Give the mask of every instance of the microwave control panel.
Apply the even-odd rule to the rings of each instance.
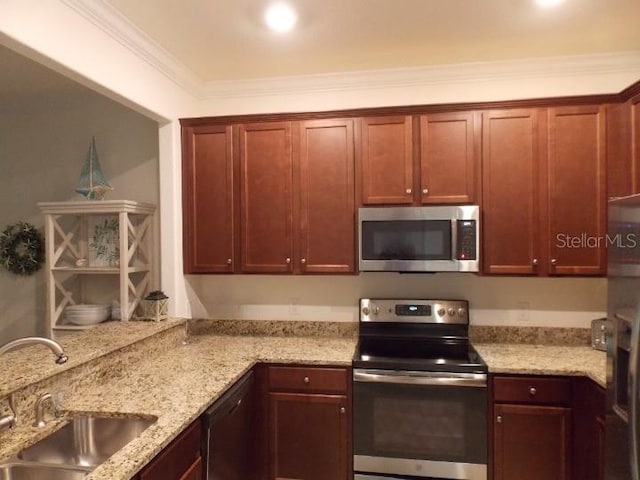
[[[477,241],[476,220],[457,220],[457,241],[456,250],[457,254],[456,256],[457,260],[477,260],[476,250],[477,252]]]

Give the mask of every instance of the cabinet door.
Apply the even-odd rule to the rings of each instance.
[[[632,154],[632,161],[633,193],[640,193],[640,95],[638,95],[631,99],[631,122],[632,148],[631,146]]]
[[[532,406],[503,404],[496,404],[494,408],[494,480],[570,480],[570,435],[571,413],[570,408]]]
[[[272,480],[294,479],[307,480],[345,480],[349,479],[348,444],[348,421],[346,397],[341,395],[323,395],[284,393],[270,393],[270,440]]]
[[[248,124],[240,126],[241,210],[241,243],[242,273],[272,273],[292,271],[292,173],[291,126],[289,122]]]
[[[412,120],[410,116],[394,116],[392,117],[379,117],[361,118],[360,123],[359,157],[361,172],[362,204],[413,204],[413,149]]]
[[[199,418],[182,433],[157,456],[149,464],[139,475],[139,480],[197,480],[201,478],[203,469],[200,452],[201,444],[201,426]]]
[[[634,194],[634,180],[638,173],[632,157],[632,103],[630,99],[628,102],[607,105],[607,197],[620,197]]]
[[[202,459],[203,458],[199,457],[184,474],[179,480],[202,480],[203,476],[203,470]]]
[[[548,181],[548,220],[547,225],[549,253],[549,273],[553,275],[596,275],[605,273],[606,232],[605,217],[606,212],[605,153],[605,106],[579,106],[549,109],[548,122],[548,155],[547,159]]]
[[[299,259],[300,271],[304,273],[350,273],[355,271],[355,217],[353,120],[320,120],[303,122],[301,126],[301,141],[299,173],[300,225],[300,255]]]
[[[424,115],[420,117],[421,135],[421,154],[420,158],[421,174],[421,200],[423,204],[436,203],[452,204],[461,203],[471,203],[475,202],[476,172],[476,141],[474,113],[469,112]]]
[[[233,184],[234,180],[232,148],[232,131],[230,126],[198,126],[183,129],[183,191],[184,213],[184,273],[228,273],[233,271],[234,255],[234,227]]]
[[[574,480],[604,480],[604,440],[605,390],[590,379],[583,377],[578,377],[573,380],[574,389],[572,414],[573,418],[573,429],[572,438],[573,442],[572,455],[572,476]]]
[[[484,273],[493,274],[536,274],[540,258],[539,219],[539,153],[538,111],[532,109],[522,110],[492,111],[483,113],[483,257]]]

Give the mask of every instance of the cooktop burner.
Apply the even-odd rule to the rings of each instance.
[[[358,347],[353,360],[353,367],[365,369],[401,370],[473,373],[487,373],[487,365],[470,343],[468,337],[468,305],[466,301],[363,299],[360,303],[360,330]]]

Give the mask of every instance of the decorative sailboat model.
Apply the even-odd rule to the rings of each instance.
[[[79,181],[76,187],[75,191],[80,194],[91,200],[102,200],[108,191],[114,190],[109,184],[101,171],[97,151],[95,145],[95,137],[93,137],[91,143],[90,148],[85,159]]]

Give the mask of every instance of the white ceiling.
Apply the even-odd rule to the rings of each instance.
[[[542,9],[534,5],[534,0],[286,0],[297,9],[299,17],[297,29],[286,35],[270,33],[262,24],[262,10],[274,0],[106,0],[130,21],[202,79],[208,81],[409,67],[415,66],[632,51],[640,51],[640,0],[567,0],[561,7]]]

